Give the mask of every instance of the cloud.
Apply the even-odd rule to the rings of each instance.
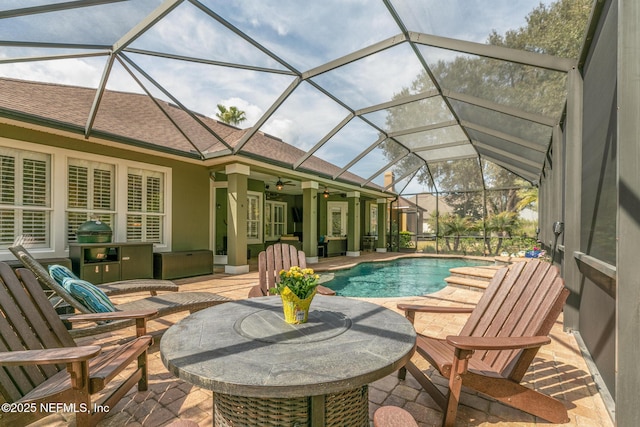
[[[294,126],[293,120],[286,118],[275,118],[267,125],[263,126],[262,130],[266,133],[279,138],[285,141],[290,143],[296,141],[299,135]]]
[[[0,76],[26,80],[94,88],[98,86],[105,63],[106,59],[104,58],[91,58],[77,59],[79,58],[50,61],[12,63],[0,65]]]
[[[503,34],[508,30],[514,30],[526,25],[526,16],[541,3],[546,4],[551,4],[555,0],[492,0],[489,7],[486,2],[478,1],[467,1],[415,0],[411,1],[393,2],[398,12],[410,31],[415,31],[419,32],[481,43],[485,43],[492,30],[496,30],[499,34]]]
[[[400,33],[400,29],[395,23],[381,2],[353,0],[326,0],[322,2],[305,2],[303,8],[298,1],[280,2],[276,6],[260,0],[247,0],[242,2],[226,2],[222,4],[216,4],[216,8],[221,14],[244,32],[256,38],[275,54],[301,71],[305,71],[319,65]]]

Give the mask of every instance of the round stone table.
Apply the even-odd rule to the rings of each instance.
[[[400,314],[375,304],[336,296],[327,297],[317,295],[312,302],[308,322],[300,325],[285,324],[280,297],[275,296],[233,301],[203,310],[189,316],[170,327],[161,340],[160,349],[162,361],[169,371],[183,380],[214,392],[214,417],[216,426],[261,425],[329,426],[334,425],[369,426],[367,384],[394,372],[407,362],[415,350],[416,335],[413,326]]]

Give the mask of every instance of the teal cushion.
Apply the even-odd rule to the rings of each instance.
[[[113,312],[117,311],[115,307],[104,292],[94,285],[89,282],[79,279],[75,279],[66,277],[63,281],[62,285],[70,294],[90,311],[95,313],[106,312]]]
[[[75,279],[78,280],[79,278],[65,266],[55,264],[48,266],[49,274],[58,284],[62,285],[65,278]]]

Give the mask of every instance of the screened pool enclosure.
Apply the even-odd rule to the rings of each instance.
[[[102,212],[120,238],[149,239],[161,251],[206,248],[225,255],[231,268],[244,266],[248,255],[276,237],[302,236],[302,247],[310,257],[318,256],[317,237],[333,233],[345,239],[345,253],[357,256],[372,236],[374,250],[402,250],[402,238],[415,250],[434,240],[433,252],[466,252],[493,255],[539,245],[553,254],[572,293],[564,312],[565,330],[574,332],[591,358],[618,425],[630,424],[640,417],[640,408],[630,400],[640,392],[640,378],[634,358],[638,351],[640,280],[634,267],[640,247],[640,141],[640,63],[640,7],[635,0],[481,1],[390,0],[326,1],[88,0],[84,1],[0,0],[0,172],[2,176],[0,255],[8,260],[7,244],[26,230],[40,236],[40,255],[64,256],[71,234],[68,218]],[[76,206],[69,203],[69,167],[109,173],[78,178]],[[458,221],[466,222],[464,233],[446,235]],[[526,239],[520,245],[500,246],[506,237]]]

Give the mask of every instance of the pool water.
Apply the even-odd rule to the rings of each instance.
[[[334,279],[322,284],[334,290],[337,295],[351,297],[388,297],[417,296],[436,292],[446,286],[445,278],[450,276],[449,269],[457,267],[491,265],[489,261],[484,261],[452,258],[405,258],[391,261],[361,263],[354,267],[347,269],[335,271]]]

